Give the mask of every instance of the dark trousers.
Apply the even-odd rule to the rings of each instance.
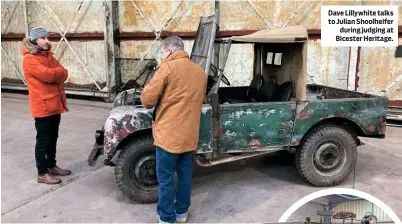
[[[156,161],[157,177],[159,186],[158,199],[157,212],[162,221],[171,223],[176,221],[176,214],[182,215],[187,212],[191,203],[190,197],[191,195],[192,168],[193,164],[192,156],[194,152],[189,152],[181,154],[172,154],[156,146]],[[174,175],[175,171],[177,172],[179,181],[176,192],[174,186]]]
[[[62,115],[58,114],[42,118],[35,118],[35,125],[37,132],[36,139],[35,152],[36,166],[39,174],[43,174],[48,173],[48,168],[52,168],[56,166],[56,148],[58,136],[60,120]]]

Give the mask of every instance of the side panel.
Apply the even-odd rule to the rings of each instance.
[[[384,106],[385,102],[377,98],[367,98],[363,99],[351,99],[329,100],[324,100],[309,102],[299,102],[297,108],[294,133],[291,141],[292,146],[298,145],[303,137],[310,128],[322,120],[336,117],[341,118],[345,118],[357,124],[362,130],[365,135],[374,136],[384,135],[386,128],[386,120],[387,112]]]
[[[270,147],[287,146],[290,144],[291,136],[293,128],[293,123],[295,114],[296,102],[282,102],[278,103],[257,103],[225,105],[225,104],[221,105],[222,109],[222,113],[220,117],[220,133],[218,139],[220,151],[226,152],[245,151],[264,150]]]
[[[200,122],[199,139],[198,147],[196,153],[205,153],[212,152],[211,144],[212,136],[212,109],[210,105],[203,105]]]

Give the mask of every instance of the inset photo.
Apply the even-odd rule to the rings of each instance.
[[[365,224],[388,223],[393,223],[400,224],[401,222],[398,216],[392,211],[390,207],[386,205],[378,199],[373,196],[363,192],[352,189],[337,188],[333,189],[329,189],[316,192],[305,197],[298,201],[285,212],[278,222],[293,223],[329,224],[338,223],[347,224],[358,223]]]

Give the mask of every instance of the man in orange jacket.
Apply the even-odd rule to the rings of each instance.
[[[35,153],[36,165],[38,173],[37,183],[56,184],[61,183],[61,179],[52,176],[64,176],[72,174],[70,170],[64,170],[56,166],[56,148],[61,114],[68,111],[66,104],[66,95],[64,89],[61,84],[67,80],[68,72],[53,56],[49,39],[49,33],[44,29],[40,27],[36,27],[31,30],[30,37],[23,40],[23,45],[21,50],[23,55],[23,68],[24,76],[29,92],[29,105],[31,114],[35,121],[35,126],[37,131],[36,140]]]

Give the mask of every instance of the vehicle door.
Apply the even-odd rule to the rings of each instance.
[[[207,17],[201,17],[197,32],[197,35],[194,41],[191,54],[190,59],[199,65],[203,68],[207,75],[206,79],[208,79],[208,75],[210,72],[211,65],[211,61],[213,54],[213,50],[216,33],[217,25],[216,15],[212,15]],[[197,153],[201,153],[212,152],[212,107],[206,102],[203,106],[201,113],[200,127],[199,134],[199,141],[198,146]]]
[[[264,151],[271,150],[277,150],[276,148],[290,145],[291,137],[294,124],[293,123],[295,115],[296,101],[290,101],[286,102],[247,103],[237,104],[220,104],[221,110],[219,119],[220,131],[218,139],[219,151],[224,152]]]

